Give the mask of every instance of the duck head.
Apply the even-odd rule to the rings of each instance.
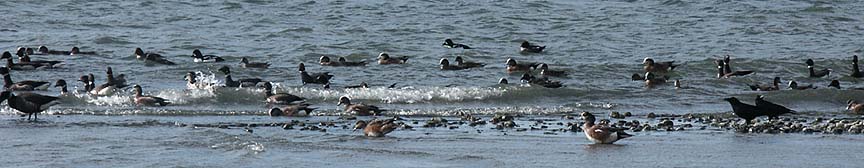
[[[592,114],[588,112],[583,112],[579,114],[585,122],[585,123],[589,125],[593,125],[596,120],[595,116]]]
[[[853,55],[853,60],[851,61],[855,64],[859,63],[858,62],[858,56],[857,55]]]
[[[832,80],[828,86],[830,87],[834,87],[835,88],[840,89],[840,84],[838,80]]]
[[[644,80],[645,78],[641,76],[641,75],[637,73],[633,73],[631,76],[631,80],[637,81],[638,80]]]
[[[351,99],[346,96],[342,96],[342,98],[341,96],[337,105],[349,105],[351,104],[350,100]]]
[[[789,87],[787,88],[793,88],[793,89],[798,87],[798,86],[797,82],[793,81],[790,81],[787,86]]]
[[[77,47],[73,47],[70,52],[70,55],[74,55],[80,53],[80,49]]]
[[[510,58],[508,58],[506,62],[506,65],[509,66],[514,66],[518,64],[514,59]]]
[[[729,64],[729,63],[731,60],[731,56],[729,55],[725,55],[723,60],[724,64]]]
[[[353,129],[353,131],[361,130],[365,128],[367,124],[367,122],[363,120],[358,120],[355,124],[355,125]]]
[[[439,61],[439,65],[443,66],[441,67],[445,67],[449,66],[449,62],[446,58],[443,58]]]
[[[218,71],[224,73],[222,74],[229,75],[230,73],[230,67],[226,66],[222,66],[222,67],[218,69]]]
[[[55,86],[53,87],[66,87],[67,85],[66,81],[62,79],[60,79],[55,82]]]
[[[142,89],[140,85],[134,85],[133,88],[133,92],[134,92],[136,96],[138,96],[142,95]]]
[[[139,57],[144,57],[145,55],[145,54],[141,48],[136,48],[134,52],[135,55]],[[47,48],[45,49],[46,51],[47,53]]]
[[[643,63],[641,64],[646,65],[652,65],[654,64],[654,60],[650,57],[647,57],[643,59]]]
[[[19,47],[16,51],[16,55],[20,57],[24,55],[26,55],[26,51],[25,47]]]
[[[852,109],[859,104],[857,101],[851,99],[847,101],[847,105],[846,110],[850,110]],[[2,102],[1,100],[0,102]]]
[[[191,72],[187,72],[186,76],[183,78],[187,81],[191,83],[195,83],[196,81],[196,77],[195,73],[190,71]]]
[[[266,91],[271,92],[273,88],[272,84],[269,82],[264,82],[263,86],[265,90]]]
[[[10,52],[6,51],[2,53],[2,57],[0,57],[0,59],[5,59],[12,58],[12,56]]]
[[[382,52],[382,54],[381,52],[377,58],[380,60],[385,60],[390,59],[390,58],[389,54],[388,54],[384,52]]]
[[[113,71],[111,67],[110,66],[106,68],[106,74],[111,75],[113,75]]]
[[[455,59],[455,60],[457,63],[458,64],[462,64],[464,61],[462,57],[461,56],[457,56]]]
[[[246,57],[242,57],[244,58],[241,58],[241,64],[248,64],[249,62],[247,58]]]
[[[89,83],[90,79],[89,81],[89,76],[85,75],[83,75],[77,80],[86,84]]]
[[[534,77],[528,73],[524,73],[521,77],[520,80],[522,80],[524,82],[528,82],[534,79]]]
[[[326,56],[324,56],[322,55],[319,59],[319,63],[327,63],[331,62],[330,58]]]
[[[445,39],[444,43],[441,45],[449,46],[454,45],[454,42],[450,39]]]
[[[346,58],[344,57],[339,57],[338,60],[340,62],[347,62]]]
[[[813,66],[815,63],[812,59],[807,59],[805,62],[806,65],[808,65],[808,68]]]
[[[773,80],[773,85],[779,85],[780,81],[781,83],[780,77],[775,77]]]
[[[548,65],[545,63],[541,63],[539,66],[541,67],[539,69],[543,70],[547,70],[548,69]]]
[[[304,72],[305,70],[305,64],[303,63],[299,63],[298,68],[298,69],[300,72]]]
[[[203,55],[199,49],[197,49],[193,50],[192,58],[193,57],[203,57]]]
[[[674,82],[674,87],[677,88],[681,88],[681,84],[679,80],[677,78]]]
[[[508,84],[509,83],[507,79],[505,78],[500,78],[498,83],[501,84]]]
[[[50,51],[49,50],[46,46],[42,45],[44,46],[39,46],[38,49],[39,52],[45,54],[46,54]]]
[[[527,41],[523,41],[520,46],[520,47],[524,48],[528,48],[531,47],[529,42]]]
[[[645,80],[650,80],[655,79],[655,75],[654,74],[650,72],[646,72],[645,76]]]

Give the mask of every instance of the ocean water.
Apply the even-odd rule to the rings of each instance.
[[[864,99],[863,91],[825,88],[832,79],[840,80],[844,88],[864,88],[860,79],[849,77],[851,56],[862,54],[864,26],[859,10],[864,4],[856,1],[808,1],[788,0],[766,1],[454,1],[447,0],[367,1],[98,1],[46,1],[0,1],[0,50],[14,52],[16,48],[45,45],[54,50],[67,50],[74,46],[99,53],[91,56],[36,55],[33,60],[64,60],[63,68],[12,72],[13,80],[69,81],[71,91],[84,87],[76,78],[93,72],[98,83],[105,82],[105,66],[111,66],[117,74],[126,74],[130,84],[141,84],[145,93],[169,99],[174,103],[166,107],[140,107],[133,105],[131,91],[125,90],[113,96],[99,97],[78,93],[63,97],[63,104],[52,107],[37,123],[26,122],[4,103],[0,115],[3,165],[14,167],[97,167],[112,166],[155,167],[184,166],[275,167],[299,166],[430,167],[570,166],[574,163],[591,163],[609,166],[693,166],[692,162],[720,156],[718,161],[694,162],[709,168],[761,163],[765,166],[818,166],[843,167],[855,165],[842,159],[858,136],[781,135],[777,136],[738,135],[724,131],[639,134],[626,145],[609,147],[588,146],[581,133],[558,134],[498,132],[472,135],[474,128],[428,129],[393,133],[390,139],[367,139],[348,129],[329,129],[327,133],[294,131],[286,132],[277,127],[266,127],[248,135],[241,126],[230,129],[188,126],[192,124],[275,123],[291,121],[340,121],[341,107],[335,106],[339,97],[348,95],[353,101],[374,104],[389,110],[387,116],[397,115],[422,121],[431,116],[453,117],[461,113],[485,116],[500,113],[556,118],[562,114],[588,111],[604,115],[616,110],[642,116],[648,114],[727,113],[732,110],[722,98],[735,96],[749,102],[757,94],[801,112],[821,116],[846,116],[844,108],[848,99]],[[203,73],[208,80],[220,81],[224,76],[215,70],[222,66],[231,66],[234,79],[254,77],[274,82],[278,91],[306,97],[316,110],[312,118],[268,118],[263,89],[187,90],[182,76],[191,71]],[[498,78],[506,78],[517,84],[521,73],[506,74],[504,63],[506,59],[548,63],[551,69],[568,71],[569,76],[558,79],[567,87],[552,89],[523,84],[497,85]],[[643,72],[641,62],[646,57],[679,63],[670,78],[681,80],[686,89],[675,89],[669,85],[646,90],[643,82],[630,80],[630,74]],[[321,55],[346,57],[350,61],[373,61],[380,52],[409,57],[408,64],[393,65],[370,64],[364,67],[327,67],[316,64]],[[747,84],[768,84],[773,77],[782,77],[782,85],[792,80],[821,87],[817,90],[762,92],[749,91]],[[332,89],[324,89],[319,85],[301,85],[297,64],[305,62],[308,71],[334,73]],[[754,70],[751,76],[717,80],[714,60],[730,54],[736,70]],[[484,68],[456,71],[440,71],[438,59],[458,57],[487,64]],[[735,161],[745,158],[727,156],[739,152],[755,155],[786,153],[776,158],[800,158],[802,162],[772,163]],[[778,149],[755,148],[756,143],[777,146],[817,143],[826,145],[795,148],[837,157],[810,158]],[[133,51],[137,47],[164,55],[178,66],[152,65],[136,60]],[[825,78],[808,78],[805,59],[815,59],[817,68],[832,68],[832,74]],[[227,59],[222,63],[193,63],[190,54],[195,49]],[[534,54],[520,53],[518,46],[524,39],[549,47],[544,53]],[[238,66],[242,57],[273,64],[269,69],[248,69]],[[440,45],[446,37],[471,46],[470,50],[444,48]],[[622,164],[595,160],[635,157],[641,160]],[[342,89],[366,81],[373,87],[368,89]],[[699,156],[663,153],[685,153],[695,151],[707,152]],[[60,92],[53,88],[36,93],[56,95]],[[729,149],[707,145],[716,143],[729,144]],[[396,82],[396,89],[385,88]]]

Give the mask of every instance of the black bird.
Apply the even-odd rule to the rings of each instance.
[[[172,103],[168,101],[169,100],[160,97],[145,95],[142,94],[142,89],[140,85],[134,85],[133,87],[135,95],[134,102],[134,103],[138,105],[149,106],[165,106]]]
[[[540,65],[539,63],[540,75],[543,76],[548,76],[561,77],[565,77],[568,75],[566,71],[558,70],[550,70],[547,64],[543,63],[541,63]]]
[[[450,65],[449,61],[445,58],[443,58],[439,61],[440,69],[443,70],[458,70],[469,69],[466,67],[455,65]]]
[[[77,47],[73,47],[69,53],[69,55],[96,55],[96,52],[92,51],[79,51],[81,50]]]
[[[771,91],[780,90],[779,83],[780,83],[780,79],[779,77],[775,77],[773,80],[773,83],[770,85],[748,85],[752,91]]]
[[[149,53],[145,56],[144,60],[150,62],[166,65],[176,65],[176,63],[166,59],[160,55],[158,54],[153,53]]]
[[[201,62],[205,63],[210,62],[220,62],[225,61],[224,59],[218,56],[212,55],[203,55],[199,49],[194,49],[191,57],[193,58],[193,62]]]
[[[317,84],[326,84],[330,83],[329,80],[332,79],[333,75],[330,75],[329,72],[317,73],[310,74],[305,71],[305,64],[301,62],[298,66],[299,71],[301,76],[301,81],[304,85],[308,83]]]
[[[7,68],[2,68],[3,74],[2,72],[4,83],[4,87],[6,90],[15,91],[25,91],[42,90],[46,90],[50,86],[50,82],[38,81],[34,81],[26,80],[17,82],[13,82],[11,78],[11,76],[6,69]]]
[[[799,86],[797,82],[793,81],[790,81],[788,85],[788,88],[790,88],[794,90],[802,90],[813,89],[817,89],[812,84],[804,86]]]
[[[829,88],[832,87],[837,89],[841,89],[841,88],[840,84],[838,80],[832,80],[828,86]]]
[[[61,79],[60,79],[55,82],[55,86],[53,87],[60,87],[61,89],[60,93],[61,95],[65,95],[68,94],[67,84],[65,80]]]
[[[226,75],[225,78],[225,86],[228,87],[251,87],[258,86],[259,83],[265,82],[267,82],[259,78],[246,78],[240,79],[236,81],[230,76],[232,75]]]
[[[652,88],[657,85],[661,85],[666,83],[669,78],[668,76],[656,77],[654,73],[650,72],[646,72],[645,79],[645,86],[649,88]]]
[[[766,114],[769,118],[770,119],[775,119],[779,117],[781,115],[789,113],[794,114],[795,114],[795,111],[780,105],[764,100],[764,96],[758,94],[755,100],[755,106],[760,109],[761,112]]]
[[[663,73],[674,70],[677,66],[681,66],[679,65],[674,65],[674,61],[656,62],[652,59],[654,58],[646,57],[643,61],[643,65],[644,65],[643,69],[647,72]]]
[[[48,109],[54,105],[59,104],[59,97],[47,96],[34,93],[19,93],[17,96],[10,91],[3,91],[0,95],[0,104],[4,101],[8,100],[7,105],[10,107],[28,115],[28,121],[32,115],[34,120],[38,120],[38,114]]]
[[[270,63],[264,62],[250,62],[247,57],[243,57],[242,59],[241,57],[241,66],[245,68],[268,68],[270,65]]]
[[[344,57],[340,57],[339,56],[338,61],[334,62],[327,56],[321,56],[319,59],[319,64],[323,66],[364,66],[368,63],[366,61],[352,62],[348,62]]]
[[[718,65],[718,78],[728,78],[734,76],[742,76],[747,75],[753,73],[753,71],[746,70],[744,71],[733,71],[729,70],[731,69],[728,65],[728,56],[723,60],[717,60],[716,62]]]
[[[858,57],[857,55],[853,55],[852,66],[853,71],[852,72],[850,75],[852,77],[859,78],[864,77],[864,76],[859,69],[858,61]]]
[[[539,53],[543,51],[546,47],[547,46],[541,46],[529,43],[528,41],[523,41],[520,46],[520,51],[522,52]]]
[[[815,78],[819,78],[824,77],[830,75],[831,69],[824,69],[817,71],[814,70],[814,61],[811,59],[807,59],[805,63],[808,65],[809,75],[809,77]]]
[[[524,73],[520,79],[525,82],[542,86],[548,88],[558,88],[563,87],[563,84],[559,81],[554,81],[547,79],[549,78],[543,77],[537,78],[528,73]]]
[[[451,48],[459,48],[468,49],[472,49],[472,48],[468,46],[463,44],[455,43],[450,39],[445,39],[444,43],[442,44],[444,47]]]
[[[751,120],[757,118],[757,117],[767,115],[763,113],[762,113],[760,109],[756,106],[740,102],[741,101],[734,97],[729,97],[731,98],[725,98],[724,100],[728,101],[732,107],[733,110],[733,114],[745,120],[745,124],[749,125]]]
[[[470,68],[483,67],[486,65],[482,63],[481,63],[465,61],[464,60],[461,56],[457,56],[455,59],[456,62],[458,66],[466,67]]]
[[[46,67],[50,64],[40,64],[24,62],[14,63],[12,59],[12,54],[7,51],[2,53],[2,56],[0,56],[0,59],[6,59],[7,64],[6,67],[12,70],[31,70],[43,67]]]

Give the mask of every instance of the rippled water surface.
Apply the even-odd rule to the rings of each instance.
[[[277,90],[305,97],[317,110],[312,120],[334,120],[342,112],[335,104],[340,96],[350,96],[355,101],[375,104],[390,110],[387,115],[418,116],[453,116],[460,113],[480,114],[513,113],[534,116],[551,116],[582,111],[605,113],[620,111],[643,115],[650,113],[724,113],[732,111],[722,98],[736,96],[749,102],[757,93],[798,111],[830,115],[842,114],[848,99],[864,99],[861,91],[846,89],[864,87],[859,79],[849,77],[851,56],[862,52],[864,28],[860,11],[864,4],[856,1],[810,1],[788,0],[766,1],[461,1],[439,0],[375,1],[268,1],[264,0],[226,1],[0,1],[0,50],[14,52],[15,48],[45,45],[54,50],[66,50],[74,46],[99,53],[92,56],[33,56],[33,60],[64,60],[63,68],[12,72],[13,80],[69,81],[72,91],[84,87],[74,79],[91,72],[96,75],[97,83],[105,82],[104,68],[111,65],[116,73],[126,74],[130,84],[142,84],[145,93],[167,98],[175,104],[158,108],[134,106],[128,89],[114,96],[98,97],[78,93],[63,97],[63,104],[54,107],[35,125],[21,121],[14,110],[3,105],[0,125],[5,149],[27,152],[13,154],[36,158],[46,155],[61,159],[34,159],[23,162],[4,157],[3,162],[23,167],[32,162],[44,162],[33,166],[62,166],[67,162],[100,167],[95,162],[123,165],[164,167],[169,165],[134,164],[144,161],[170,160],[178,165],[209,166],[242,165],[237,163],[221,164],[227,160],[253,160],[258,167],[295,159],[313,165],[353,166],[351,156],[360,155],[365,166],[421,167],[527,165],[564,166],[570,163],[522,163],[501,155],[485,156],[474,151],[441,153],[451,141],[475,140],[486,143],[468,149],[503,146],[504,150],[530,150],[516,142],[544,143],[549,148],[562,145],[577,150],[552,153],[533,152],[565,159],[591,157],[577,143],[587,143],[581,134],[550,136],[528,135],[511,139],[498,136],[446,135],[427,143],[422,132],[396,134],[397,138],[378,141],[359,138],[348,132],[290,135],[271,129],[259,130],[254,137],[238,136],[241,132],[174,128],[175,123],[263,122],[283,122],[288,119],[266,117],[263,89],[187,90],[182,76],[188,71],[201,71],[206,79],[220,81],[224,76],[215,70],[224,65],[231,66],[234,78],[258,77],[276,83]],[[503,67],[507,57],[526,62],[546,62],[554,69],[568,71],[569,77],[557,78],[567,87],[554,89],[519,84],[497,85],[499,77],[518,83],[521,73],[507,74]],[[682,64],[670,76],[683,82],[684,90],[666,86],[646,90],[643,82],[630,80],[631,73],[642,73],[641,60],[646,57]],[[407,65],[370,65],[363,67],[327,67],[316,64],[321,55],[346,57],[350,61],[374,61],[379,52],[410,57]],[[393,142],[407,148],[429,143],[442,148],[395,150],[413,157],[436,156],[422,164],[404,161],[382,165],[368,162],[389,159],[362,155],[369,150],[380,153]],[[766,84],[777,75],[784,84],[790,80],[820,86],[817,90],[762,92],[749,91],[747,84]],[[334,73],[332,89],[322,89],[320,85],[301,85],[296,65],[305,62],[308,71]],[[714,60],[731,54],[736,70],[755,70],[751,76],[717,80]],[[654,153],[656,148],[640,148],[657,141],[676,147],[664,135],[650,134],[646,138],[612,149],[612,154],[628,154],[635,145],[641,152]],[[440,71],[438,59],[457,57],[488,64],[484,68],[456,71]],[[152,65],[136,60],[132,50],[137,47],[167,56],[176,66]],[[224,63],[193,63],[190,57],[193,48],[227,59]],[[831,68],[834,72],[826,78],[809,78],[804,60],[814,58],[817,68]],[[545,52],[538,54],[519,53],[518,45],[525,40],[549,46]],[[240,57],[273,64],[269,69],[248,69],[239,67]],[[823,140],[815,136],[783,136],[779,144],[797,144]],[[447,37],[474,47],[469,50],[443,48],[440,43]],[[713,139],[713,135],[683,133],[670,135],[685,140]],[[218,158],[194,162],[166,156],[207,156],[217,154]],[[724,134],[718,143],[740,144],[738,136]],[[362,82],[370,83],[371,89],[341,89]],[[840,80],[843,90],[825,88],[832,79]],[[58,144],[50,139],[70,139],[55,150],[43,146]],[[832,148],[848,145],[845,139],[830,139]],[[105,149],[126,149],[134,153],[99,153]],[[333,157],[342,162],[316,163],[316,158]],[[137,161],[135,153],[160,152]],[[744,138],[775,142],[771,136]],[[60,91],[53,88],[37,93],[55,95]],[[732,147],[744,150],[753,150],[750,145]],[[337,144],[321,153],[319,147]],[[672,164],[663,166],[687,165],[684,161]],[[86,152],[82,159],[69,158]],[[381,156],[403,156],[400,152]],[[385,88],[396,82],[396,89]],[[102,132],[92,136],[88,132]]]

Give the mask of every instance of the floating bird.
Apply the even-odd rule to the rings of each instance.
[[[193,62],[207,63],[210,62],[220,62],[225,61],[224,59],[218,56],[212,55],[203,55],[199,49],[194,49],[191,57],[193,58]]]
[[[779,77],[775,77],[771,85],[748,85],[752,91],[773,91],[780,90],[779,83],[780,83],[780,79]]]
[[[858,102],[854,100],[848,100],[846,110],[850,110],[852,113],[857,114],[864,114],[864,104]]]
[[[134,52],[134,55],[135,53],[137,59],[142,59],[146,62],[156,63],[160,64],[169,65],[175,65],[177,64],[167,59],[162,56],[162,55],[154,53],[146,53],[140,48],[136,48]]]
[[[828,87],[830,88],[832,87],[837,89],[841,89],[841,88],[840,84],[838,80],[833,80],[829,83]]]
[[[84,92],[90,93],[89,92],[96,86],[93,86],[92,81],[91,83],[88,75],[84,75],[80,77],[78,81],[79,81],[85,84],[84,88]]]
[[[749,125],[751,120],[752,120],[760,116],[762,116],[767,115],[764,113],[760,111],[763,111],[756,106],[744,103],[734,97],[729,97],[731,98],[725,98],[724,100],[728,101],[732,107],[733,113],[734,114],[740,118],[741,118],[745,120],[745,124]]]
[[[12,54],[7,51],[2,53],[2,56],[0,56],[0,59],[6,59],[7,64],[6,67],[12,70],[33,70],[38,68],[49,67],[50,67],[50,64],[46,64],[32,63],[24,62],[14,63],[12,59]]]
[[[550,70],[547,64],[543,63],[541,63],[540,65],[539,63],[540,75],[543,76],[548,76],[561,77],[565,77],[567,76],[567,72],[566,71],[554,70]]]
[[[225,86],[228,87],[249,87],[258,86],[261,82],[267,82],[259,78],[244,78],[236,81],[232,79],[231,75],[226,75],[225,78]]]
[[[96,86],[95,76],[92,74],[88,74],[89,82],[92,87],[93,87],[92,90],[89,90],[89,93],[94,95],[101,96],[105,96],[112,95],[116,92],[117,86],[110,82],[107,82],[101,85]]]
[[[6,90],[17,91],[25,91],[42,90],[46,90],[50,86],[49,82],[40,81],[36,81],[26,80],[17,82],[13,82],[13,81],[9,72],[8,74],[8,70],[3,70],[4,73],[2,73],[4,82],[4,87]],[[5,69],[7,68],[3,68],[1,69]]]
[[[187,88],[190,89],[208,89],[213,88],[211,87],[215,85],[212,83],[207,83],[198,80],[198,76],[196,72],[190,72],[192,71],[188,72],[187,73],[184,78],[187,82]]]
[[[373,105],[369,105],[362,103],[356,104],[352,104],[349,97],[343,96],[342,97],[341,96],[337,105],[345,105],[345,112],[348,113],[352,113],[352,112],[359,116],[379,115],[386,110],[381,109],[378,107]]]
[[[612,144],[617,141],[623,139],[628,138],[634,136],[627,133],[623,129],[611,127],[605,124],[595,124],[596,119],[594,115],[590,113],[586,112],[582,112],[581,115],[585,121],[583,128],[587,139],[597,144]]]
[[[442,45],[447,48],[459,48],[468,49],[472,49],[472,48],[468,46],[463,44],[455,43],[450,39],[445,39],[444,43]]]
[[[319,64],[323,66],[364,66],[368,63],[364,61],[356,62],[348,62],[344,57],[340,57],[339,56],[338,61],[334,62],[327,56],[321,56],[319,59]]]
[[[395,123],[393,119],[388,119],[384,120],[380,119],[374,119],[367,122],[362,120],[358,120],[355,125],[354,131],[362,129],[365,136],[372,137],[383,137],[394,130],[400,126]]]
[[[547,46],[541,46],[529,43],[528,41],[523,41],[520,46],[520,50],[521,52],[538,53],[542,52],[546,47]]]
[[[134,101],[137,105],[152,106],[165,106],[171,103],[172,102],[169,102],[165,99],[160,97],[145,95],[142,94],[142,89],[140,85],[135,85],[133,86],[135,95]]]
[[[300,63],[298,66],[299,71],[301,76],[301,81],[304,85],[309,83],[316,84],[326,84],[331,83],[328,81],[334,77],[334,75],[330,75],[329,72],[317,73],[313,73],[311,74],[306,71],[304,63]]]
[[[764,100],[764,96],[758,94],[755,100],[755,106],[760,109],[761,112],[765,114],[770,118],[768,119],[776,119],[781,115],[789,113],[794,114],[795,114],[795,111],[780,105]]]
[[[269,110],[269,112],[268,112],[271,117],[276,116],[306,116],[310,115],[312,111],[316,109],[317,108],[309,108],[310,104],[299,104],[295,105],[288,105],[280,107],[276,107]],[[305,112],[305,114],[301,114],[301,112]]]
[[[500,78],[498,84],[509,84],[508,80],[505,78]]]
[[[358,85],[347,86],[344,88],[349,89],[362,88],[366,89],[364,88],[369,88],[368,84],[366,82],[362,82]]]
[[[12,92],[7,90],[0,93],[0,104],[4,101],[8,100],[7,105],[10,107],[28,115],[28,121],[32,115],[34,120],[38,120],[38,114],[48,109],[52,106],[60,103],[58,97],[49,96],[32,93],[20,93],[17,95],[13,94]]]
[[[802,90],[813,89],[817,89],[812,84],[804,86],[799,86],[797,82],[793,81],[790,81],[788,85],[788,88],[790,88],[794,90]]]
[[[268,68],[270,65],[270,63],[264,62],[249,62],[248,58],[244,57],[242,58],[241,59],[241,66],[245,68]]]
[[[814,70],[814,61],[811,59],[807,59],[805,63],[808,65],[809,75],[809,77],[815,78],[819,78],[824,77],[830,75],[831,69],[824,69],[817,71]]]
[[[733,76],[742,76],[750,74],[751,74],[755,71],[744,70],[746,71],[731,71],[730,68],[727,64],[728,61],[720,60],[715,61],[718,65],[718,78],[729,78]]]
[[[449,61],[445,58],[443,58],[439,61],[440,69],[443,70],[459,70],[468,69],[468,67],[464,67],[456,65],[450,65]]]
[[[79,51],[81,50],[77,47],[73,47],[69,53],[69,55],[73,56],[76,55],[96,55],[96,52],[90,51]]]
[[[643,69],[647,72],[664,73],[675,69],[675,68],[680,65],[674,65],[675,61],[659,62],[655,62],[652,58],[648,57],[646,57],[643,61],[643,65],[644,65]]]
[[[508,73],[516,72],[520,71],[525,72],[529,72],[533,69],[536,69],[538,65],[537,63],[527,63],[519,64],[515,59],[509,58],[508,58],[506,62],[506,69]]]
[[[59,87],[61,88],[60,95],[66,95],[68,94],[67,85],[66,81],[62,79],[60,79],[55,82],[55,86],[53,87]]]
[[[292,104],[298,102],[304,101],[306,99],[301,97],[294,95],[286,93],[274,93],[273,90],[273,86],[269,82],[265,82],[264,85],[267,98],[266,97],[266,102],[272,104]]]
[[[547,79],[549,78],[543,77],[537,78],[526,72],[527,73],[524,73],[520,79],[524,82],[528,82],[527,83],[539,85],[548,88],[558,88],[563,87],[563,84],[559,81],[554,81]]]
[[[459,66],[466,67],[470,68],[483,67],[486,65],[482,63],[472,62],[464,61],[464,60],[461,56],[457,56],[455,59],[455,60],[457,64],[455,65]]]
[[[403,64],[407,62],[408,58],[407,56],[404,56],[400,58],[393,58],[389,56],[389,54],[383,52],[379,54],[378,59],[378,63],[382,65],[391,64]]]
[[[656,77],[653,72],[646,72],[645,79],[645,86],[649,88],[651,88],[657,85],[661,85],[666,83],[668,79],[669,78],[665,76],[661,78]]]
[[[853,55],[852,65],[852,69],[853,69],[851,74],[849,75],[852,77],[859,78],[864,77],[864,75],[859,69],[858,61],[858,57],[857,55]]]

